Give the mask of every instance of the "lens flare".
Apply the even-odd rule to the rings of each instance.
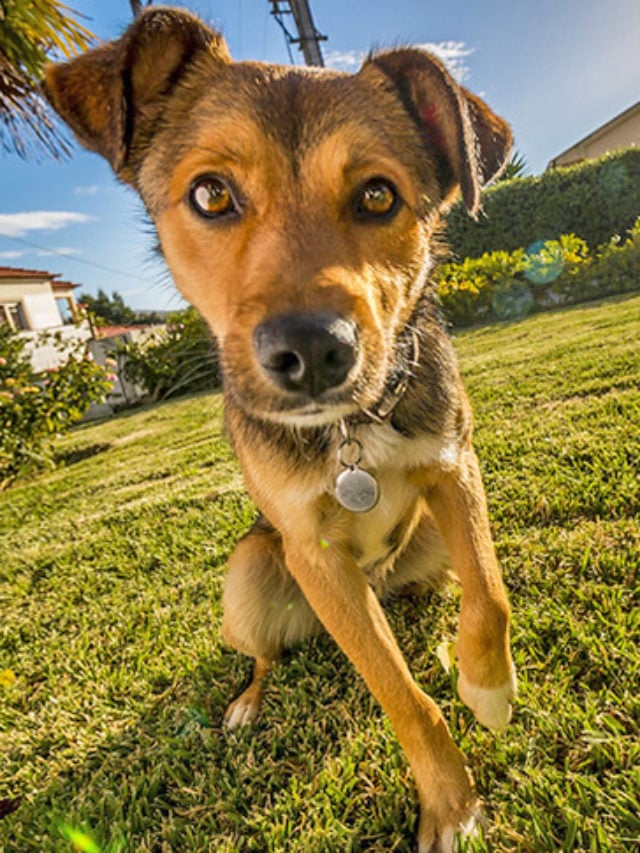
[[[525,252],[524,274],[528,281],[535,285],[545,285],[554,281],[561,275],[564,265],[564,255],[560,244],[555,241],[538,241],[530,245]]]
[[[502,320],[513,320],[522,318],[529,313],[534,304],[534,299],[529,286],[524,282],[513,280],[499,285],[494,291],[492,298],[492,305],[495,316]]]

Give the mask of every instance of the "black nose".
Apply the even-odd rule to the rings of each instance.
[[[264,322],[255,329],[253,338],[255,351],[261,366],[275,383],[285,390],[293,392],[305,392],[314,398],[326,390],[337,387],[343,383],[356,360],[357,348],[357,337],[355,323],[329,313],[316,315],[291,315],[281,316]]]

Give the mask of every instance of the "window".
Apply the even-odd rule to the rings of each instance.
[[[27,328],[20,305],[17,303],[5,303],[0,305],[0,323],[5,323],[9,325],[12,330],[17,331],[24,330]]]

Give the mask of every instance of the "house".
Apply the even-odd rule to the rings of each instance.
[[[640,144],[640,101],[639,101],[586,136],[581,140],[554,158],[548,165],[550,169],[573,165],[587,159],[597,158],[607,153],[623,148]]]
[[[100,365],[108,365],[117,344],[133,340],[144,340],[147,336],[157,333],[158,327],[100,327],[93,329],[75,300],[73,291],[81,285],[59,280],[60,276],[46,271],[0,266],[0,324],[8,324],[11,329],[27,340],[25,350],[35,371],[40,372],[59,367],[79,345]],[[144,388],[126,380],[120,369],[118,376],[104,405],[92,404],[88,417],[100,417],[111,414],[116,409],[142,399],[145,394]]]
[[[73,292],[79,285],[59,280],[60,276],[46,271],[0,266],[0,323],[6,323],[28,341],[26,350],[36,371],[41,371],[59,366],[65,360],[67,352],[76,346],[79,341],[86,341],[92,336],[88,322],[82,321]],[[43,332],[55,334],[59,339],[58,343],[52,339],[40,340]]]
[[[74,297],[74,291],[79,285],[64,281],[59,281],[59,274],[52,274],[46,271],[32,270],[0,266],[0,323],[7,323],[14,331],[39,331],[56,328],[63,326],[67,318],[71,321],[76,319],[78,310]]]

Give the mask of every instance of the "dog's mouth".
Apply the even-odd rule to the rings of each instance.
[[[349,418],[373,405],[380,395],[384,381],[378,374],[380,366],[371,359],[360,357],[344,381],[338,387],[331,387],[315,393],[302,390],[288,390],[265,369],[242,370],[237,363],[231,364],[224,358],[223,370],[227,391],[238,406],[250,416],[266,421],[301,429],[336,424],[341,420]]]
[[[359,407],[354,402],[336,403],[322,405],[314,402],[294,408],[276,409],[260,412],[260,416],[266,420],[301,429],[329,425],[337,423],[341,420],[349,417],[359,411]]]

